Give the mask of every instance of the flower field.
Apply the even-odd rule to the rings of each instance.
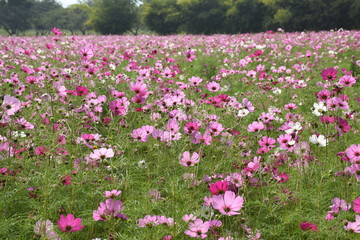
[[[200,238],[213,240],[264,239],[358,239],[360,231],[360,163],[360,31],[333,31],[286,33],[282,31],[253,34],[201,36],[192,35],[164,36],[62,36],[60,30],[53,29],[54,36],[38,37],[0,37],[0,239],[132,239],[147,240]]]

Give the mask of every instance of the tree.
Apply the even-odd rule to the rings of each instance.
[[[180,24],[180,12],[179,8],[176,4],[176,0],[150,0],[145,3],[142,7],[142,12],[141,16],[143,21],[149,29],[163,35],[169,34],[176,33]]]
[[[76,31],[80,31],[81,33],[85,35],[87,31],[91,29],[91,27],[88,23],[91,11],[91,7],[89,5],[85,4],[73,4],[66,8],[66,15],[67,21],[65,27],[66,29],[70,30],[73,35]]]
[[[61,5],[55,0],[38,0],[34,2],[34,3],[31,9],[31,16],[32,14],[31,20],[32,26],[35,30],[37,35],[44,35],[49,32],[50,32],[53,27],[64,28],[65,18],[64,20],[65,11]]]
[[[226,6],[223,0],[179,0],[178,3],[181,9],[181,13],[183,17],[184,23],[184,28],[187,32],[195,34],[205,34],[224,33],[225,31],[224,27],[225,21]]]
[[[227,7],[226,16],[226,28],[228,33],[234,33],[255,32],[259,32],[263,30],[263,21],[265,14],[265,5],[258,0],[228,0],[224,2]]]
[[[29,0],[0,0],[0,24],[5,30],[9,35],[17,35],[21,31],[28,30],[31,26],[30,22],[31,14],[30,10],[33,4],[33,2]]]
[[[95,30],[103,34],[121,34],[131,29],[136,19],[135,4],[134,0],[95,0],[94,6],[91,15],[90,19],[90,23]]]

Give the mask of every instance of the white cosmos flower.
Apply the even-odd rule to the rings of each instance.
[[[313,105],[314,109],[313,109],[312,113],[317,116],[322,116],[324,113],[325,112],[328,110],[324,103],[325,102],[317,102],[319,103],[314,103]]]
[[[249,113],[250,112],[246,109],[240,109],[238,112],[237,116],[242,117],[244,117],[248,115]]]
[[[291,133],[300,131],[302,128],[301,124],[298,122],[294,123],[293,122],[289,123],[289,126],[290,128],[284,131],[288,134],[292,134]]]
[[[315,135],[312,135],[309,139],[310,142],[314,144],[319,145],[321,147],[323,147],[327,145],[328,144],[328,140],[326,139],[324,135],[320,135],[318,136],[314,134]]]

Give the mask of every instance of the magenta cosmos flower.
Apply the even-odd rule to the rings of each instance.
[[[303,221],[304,222],[300,223],[300,226],[303,231],[308,231],[306,230],[314,231],[312,232],[318,231],[317,226],[317,225],[311,222]]]
[[[220,213],[228,216],[237,215],[241,214],[238,211],[242,209],[244,201],[244,199],[240,196],[236,196],[234,192],[230,191],[226,191],[224,195],[216,195],[212,197],[212,207],[215,209],[219,210]]]
[[[77,218],[75,219],[73,214],[68,214],[66,217],[62,214],[61,213],[60,220],[57,220],[58,226],[61,231],[68,232],[72,232],[79,231],[83,229],[84,225],[81,225],[82,221],[81,218]]]
[[[209,190],[213,195],[217,195],[225,193],[228,189],[228,182],[226,181],[219,181],[217,182],[216,182],[212,184],[210,184]]]
[[[321,75],[324,80],[332,81],[336,79],[337,79],[337,75],[338,71],[335,68],[331,67],[330,68],[324,69],[322,71]]]
[[[353,205],[353,209],[355,212],[356,213],[360,213],[360,197],[358,197],[358,198],[354,200]]]

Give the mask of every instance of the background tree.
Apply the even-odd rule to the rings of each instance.
[[[35,0],[30,11],[31,13],[31,20],[32,26],[36,33],[36,35],[44,35],[50,32],[53,27],[63,28],[66,20],[64,19],[65,11],[61,5],[55,0]]]
[[[94,29],[102,34],[121,34],[131,29],[133,25],[136,20],[135,3],[133,0],[96,0],[92,10],[90,18],[90,23]]]
[[[73,4],[66,8],[66,19],[67,19],[65,27],[67,30],[71,31],[71,34],[75,34],[77,30],[78,31],[85,35],[87,31],[88,31],[92,28],[91,27],[89,23],[89,19],[91,12],[91,8],[89,5],[85,4]]]
[[[179,7],[176,3],[176,0],[151,0],[146,2],[142,6],[142,12],[141,14],[142,20],[149,29],[157,33],[162,35],[176,33],[181,22],[180,21],[181,13]]]
[[[265,7],[263,3],[258,0],[225,0],[224,3],[227,7],[226,16],[226,22],[225,27],[227,33],[234,33],[255,32],[259,32],[263,30],[263,21],[265,14]]]
[[[33,4],[32,0],[0,0],[0,24],[5,30],[9,35],[17,35],[21,31],[25,31],[31,27],[31,14],[30,10]]]
[[[178,4],[181,10],[181,14],[183,18],[183,28],[186,32],[196,34],[207,34],[224,33],[225,31],[224,27],[225,21],[226,6],[223,0],[177,0]]]

